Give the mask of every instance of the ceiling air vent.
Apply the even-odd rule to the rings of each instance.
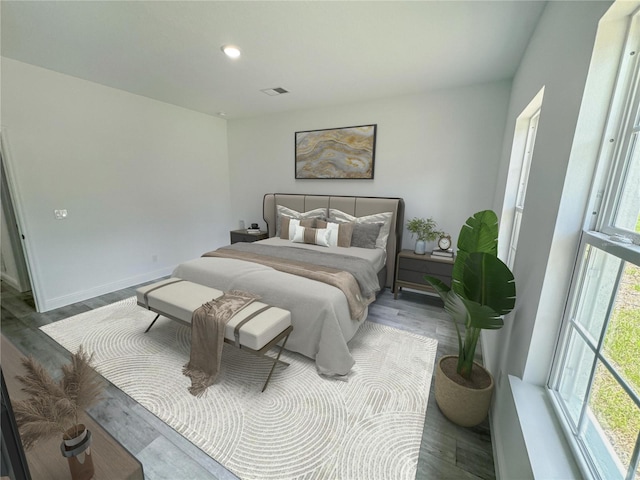
[[[270,96],[275,96],[287,93],[289,93],[289,91],[281,87],[277,87],[275,88],[265,89],[259,90],[262,92]]]

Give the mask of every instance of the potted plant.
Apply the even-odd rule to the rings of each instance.
[[[514,277],[511,271],[497,256],[498,222],[496,214],[490,210],[484,210],[468,218],[459,235],[457,256],[454,263],[451,288],[435,277],[428,276],[424,277],[436,290],[444,302],[444,307],[453,319],[456,329],[459,347],[458,356],[446,356],[440,359],[436,369],[435,392],[437,404],[446,417],[461,426],[473,426],[482,422],[487,415],[494,386],[493,379],[488,371],[474,361],[476,347],[482,329],[499,329],[504,325],[503,316],[509,313],[515,306],[516,291]]]
[[[29,449],[39,441],[57,434],[62,436],[61,452],[68,459],[72,480],[88,480],[94,476],[94,468],[90,450],[91,432],[79,421],[85,409],[93,405],[100,399],[104,384],[91,365],[93,356],[89,356],[80,345],[77,353],[71,355],[71,363],[63,366],[61,380],[55,381],[48,373],[33,357],[23,358],[22,364],[26,370],[26,376],[15,376],[23,385],[22,390],[31,395],[28,399],[16,402],[13,407],[25,449]]]
[[[426,219],[414,217],[407,222],[407,230],[412,233],[412,239],[415,235],[417,239],[414,251],[417,254],[425,254],[426,250],[426,242],[435,240],[440,235],[444,233],[438,230],[437,229],[437,223],[431,218]]]

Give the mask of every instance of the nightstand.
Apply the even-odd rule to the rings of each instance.
[[[430,251],[423,255],[416,254],[411,250],[403,250],[398,253],[396,264],[394,298],[397,299],[398,293],[403,287],[410,288],[427,292],[437,293],[424,279],[424,275],[430,275],[439,279],[449,286],[451,286],[454,258],[438,257],[432,257]]]
[[[247,233],[247,231],[243,229],[244,230],[234,230],[230,231],[230,238],[231,244],[239,242],[248,242],[248,243],[266,239],[268,238],[268,232],[264,231],[260,231],[259,233]]]

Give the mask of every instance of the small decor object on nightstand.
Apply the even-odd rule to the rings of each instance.
[[[412,237],[417,235],[417,239],[414,251],[416,254],[423,255],[426,253],[426,242],[435,240],[438,236],[444,233],[437,230],[437,223],[431,218],[426,219],[414,217],[407,222],[407,230],[412,233]]]
[[[434,250],[431,254],[432,257],[449,258],[453,258],[454,255],[451,246],[452,243],[450,235],[442,233],[438,241],[438,250]]]
[[[450,250],[452,243],[450,235],[446,234],[442,234],[439,239],[438,241],[438,245],[439,249],[443,251],[447,251]]]

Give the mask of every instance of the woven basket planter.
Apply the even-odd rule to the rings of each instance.
[[[445,416],[455,424],[465,427],[475,426],[483,422],[488,413],[494,388],[494,381],[490,373],[479,364],[474,363],[473,372],[471,381],[466,381],[456,373],[457,356],[443,356],[437,363],[435,381],[435,394],[437,405]]]

